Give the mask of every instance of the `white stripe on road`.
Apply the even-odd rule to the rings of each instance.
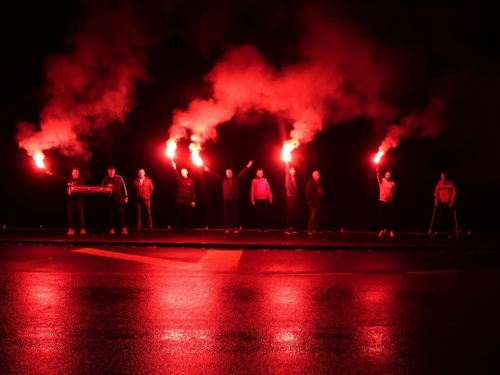
[[[235,272],[237,269],[243,251],[208,250],[199,263],[195,264],[157,258],[136,255],[109,251],[100,250],[92,248],[81,248],[83,249],[71,250],[74,252],[91,255],[130,261],[161,266],[174,268],[180,270],[222,272]]]

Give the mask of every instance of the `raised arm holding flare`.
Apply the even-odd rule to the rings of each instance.
[[[250,160],[246,166],[241,170],[237,177],[233,177],[233,171],[227,168],[225,177],[221,176],[207,167],[205,165],[204,170],[213,176],[222,181],[222,188],[224,204],[225,220],[226,228],[225,233],[230,233],[231,228],[235,234],[239,233],[238,218],[239,179],[243,176],[252,165],[254,161]]]

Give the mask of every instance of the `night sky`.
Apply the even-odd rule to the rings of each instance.
[[[2,104],[0,108],[2,189],[0,204],[0,224],[10,227],[67,227],[63,185],[37,168],[18,143],[20,121],[38,126],[45,116],[59,116],[78,107],[78,119],[70,127],[77,132],[77,143],[60,141],[65,131],[50,136],[58,140],[53,148],[45,150],[47,170],[68,176],[73,166],[78,166],[89,185],[100,185],[111,163],[130,189],[139,168],[144,168],[156,187],[152,202],[154,227],[165,228],[175,222],[176,177],[164,151],[176,110],[187,111],[192,100],[206,100],[214,97],[213,68],[228,60],[228,53],[246,45],[255,51],[276,78],[302,69],[314,85],[303,94],[324,90],[328,93],[319,98],[324,115],[316,135],[292,153],[301,195],[301,229],[305,229],[307,207],[302,192],[314,169],[320,170],[326,193],[323,227],[329,230],[376,230],[378,190],[372,159],[392,123],[404,126],[404,118],[424,112],[436,97],[444,108],[423,131],[411,132],[381,160],[382,170],[390,170],[398,188],[396,231],[427,232],[431,219],[434,188],[442,171],[447,171],[458,185],[457,210],[462,230],[477,233],[495,233],[500,223],[499,183],[500,66],[498,21],[490,1],[272,1],[75,1],[13,2],[2,14]],[[238,173],[251,158],[256,163],[240,182],[240,221],[244,228],[254,227],[254,213],[249,201],[250,182],[257,168],[263,168],[276,200],[269,210],[269,228],[285,228],[284,164],[280,152],[294,125],[289,116],[267,108],[271,99],[265,97],[262,106],[239,107],[234,117],[216,126],[217,137],[203,144],[201,155],[206,165],[222,175],[227,167]],[[180,140],[176,157],[179,168],[186,167],[196,184],[197,204],[193,215],[195,227],[223,228],[222,193],[220,183],[191,162],[188,149],[189,139]],[[105,196],[87,195],[85,205],[87,228],[107,228]],[[132,201],[126,209],[128,227],[134,227],[135,209]],[[117,96],[107,101],[108,87],[123,96],[123,106],[116,108]],[[317,55],[324,70],[309,67]],[[337,73],[345,78],[331,91]],[[64,63],[70,55],[73,66]]]

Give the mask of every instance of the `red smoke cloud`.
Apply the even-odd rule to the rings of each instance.
[[[87,21],[78,34],[71,39],[74,48],[67,53],[49,56],[44,62],[46,81],[44,92],[46,100],[40,116],[39,126],[25,122],[19,122],[16,137],[20,147],[25,149],[30,154],[40,150],[59,149],[62,154],[84,160],[90,159],[89,143],[97,130],[114,122],[124,122],[126,116],[134,105],[135,84],[147,78],[144,68],[145,57],[144,52],[146,44],[140,32],[141,28],[132,10],[127,8],[116,9],[116,4],[112,10],[106,9],[101,3],[99,9]]]
[[[443,100],[436,98],[432,98],[425,109],[414,109],[411,114],[402,118],[399,124],[394,124],[388,128],[386,137],[382,142],[379,149],[384,155],[391,148],[395,147],[400,143],[401,139],[406,138],[435,137],[448,126],[445,117],[445,106]]]
[[[216,126],[238,115],[251,111],[272,113],[287,120],[291,124],[290,143],[294,145],[310,142],[326,125],[337,124],[362,116],[387,124],[394,121],[399,113],[396,107],[380,98],[391,85],[397,70],[389,61],[385,47],[376,44],[350,23],[327,19],[315,15],[310,17],[308,23],[308,32],[300,44],[301,61],[280,70],[268,65],[255,46],[246,45],[230,49],[205,78],[214,91],[212,97],[206,100],[194,99],[185,110],[175,110],[170,131],[170,141],[190,135],[192,141],[198,145],[217,138]]]

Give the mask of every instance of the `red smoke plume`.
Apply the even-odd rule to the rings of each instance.
[[[116,3],[111,11],[100,4],[99,10],[90,17],[77,35],[70,39],[75,47],[67,53],[49,56],[44,62],[46,81],[44,92],[46,100],[40,116],[39,126],[25,122],[19,122],[16,136],[19,146],[31,154],[39,150],[59,149],[62,154],[88,161],[91,155],[88,143],[97,130],[114,122],[124,122],[126,116],[134,105],[135,84],[147,78],[144,68],[145,57],[144,53],[145,43],[140,33],[141,28],[132,10],[127,8],[116,9]]]
[[[287,120],[291,126],[290,139],[287,143],[295,147],[302,143],[310,142],[316,134],[324,128],[325,124],[338,124],[362,116],[385,123],[391,123],[397,118],[398,110],[392,105],[382,100],[381,96],[392,83],[395,69],[386,57],[386,51],[364,35],[351,24],[329,19],[322,19],[317,15],[309,19],[307,36],[300,43],[301,61],[279,70],[267,64],[263,57],[253,46],[247,45],[230,49],[205,78],[214,91],[212,97],[206,100],[194,99],[185,110],[175,110],[169,138],[174,141],[189,135],[195,144],[200,145],[217,137],[216,126],[230,120],[236,115],[251,111],[272,113]]]
[[[397,146],[403,138],[435,137],[446,128],[447,124],[445,117],[445,108],[443,100],[436,98],[432,98],[425,109],[414,109],[411,114],[402,118],[399,124],[394,124],[388,128],[386,137],[382,142],[379,150],[385,155],[389,149]]]

